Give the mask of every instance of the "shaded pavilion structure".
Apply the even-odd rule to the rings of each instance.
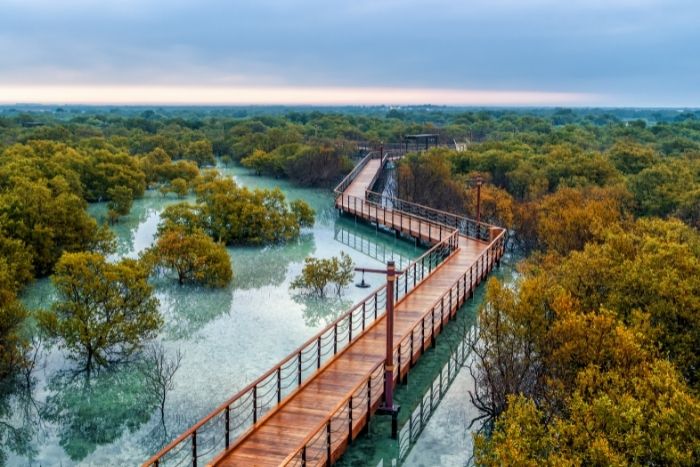
[[[438,146],[439,142],[439,135],[435,133],[426,133],[424,134],[418,134],[404,135],[402,141],[404,145],[405,151],[408,152],[409,148],[419,150],[428,150],[432,146]]]

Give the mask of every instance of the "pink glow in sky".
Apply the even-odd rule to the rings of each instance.
[[[556,92],[474,90],[417,88],[351,87],[247,87],[185,86],[89,85],[84,86],[70,85],[1,85],[0,90],[0,104],[28,103],[73,104],[216,105],[399,105],[424,104],[449,105],[490,105],[513,106],[546,105],[586,105],[595,103],[596,96],[588,94]]]

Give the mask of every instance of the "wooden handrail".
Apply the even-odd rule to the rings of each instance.
[[[330,415],[317,425],[316,429],[312,430],[293,453],[289,454],[281,463],[282,466],[286,465],[299,454],[299,453],[308,443],[312,439],[317,436],[318,432],[322,429],[341,407],[348,403],[350,399],[358,389],[366,385],[372,378],[372,376],[378,369],[383,368],[384,361],[380,361],[370,372],[369,377],[364,379],[350,390],[345,393],[346,396],[330,411]]]
[[[321,360],[321,342],[324,337],[330,337],[329,331],[334,331],[335,344],[333,352],[334,356],[345,351],[358,337],[353,338],[350,331],[348,337],[348,341],[344,343],[342,348],[338,350],[337,330],[340,324],[347,320],[350,327],[353,314],[362,307],[363,311],[363,323],[367,319],[365,311],[367,303],[374,301],[377,307],[381,295],[385,290],[385,285],[379,287],[366,297],[310,338],[272,368],[250,383],[193,425],[186,431],[170,442],[144,464],[146,466],[155,465],[174,448],[187,440],[196,436],[198,430],[218,415],[226,411],[230,411],[232,406],[238,401],[246,397],[260,385],[266,385],[275,379],[268,379],[277,373],[277,379],[281,379],[281,372],[292,361],[299,361],[299,379],[296,388],[292,390],[285,396],[285,400],[293,394],[302,386],[302,363],[303,353],[317,346],[319,367]],[[386,162],[388,156],[375,152],[369,152],[358,164],[338,185],[334,191],[337,196],[345,196],[348,200],[352,199],[359,200],[362,208],[368,207],[370,212],[373,207],[379,224],[379,210],[392,213],[392,225],[394,221],[394,212],[409,218],[409,231],[411,227],[411,218],[419,221],[419,230],[422,222],[436,226],[436,233],[441,232],[436,242],[429,250],[408,265],[398,279],[402,276],[406,282],[404,296],[408,295],[408,273],[419,264],[424,264],[424,259],[428,258],[429,270],[427,274],[421,269],[422,276],[420,281],[415,279],[410,291],[418,287],[424,280],[436,271],[430,268],[433,256],[438,253],[436,266],[444,261],[445,256],[440,257],[438,252],[447,247],[449,257],[459,246],[459,228],[414,214],[387,208],[374,202],[349,195],[343,195],[344,190],[352,183],[357,175],[366,165],[371,160],[381,156],[381,166],[374,179],[376,178]],[[457,219],[475,223],[475,221],[414,203],[409,203],[425,210],[437,212]],[[257,409],[254,394],[253,399],[254,420],[252,424],[245,432],[240,434],[238,438],[244,436],[256,425]],[[505,230],[501,228],[501,232],[482,254],[489,250],[494,242],[505,234]],[[278,394],[277,405],[279,405],[281,396],[280,380],[277,385]],[[381,315],[375,310],[375,322],[383,315],[383,309]],[[434,240],[429,232],[428,237],[429,243]],[[304,381],[309,381],[312,375],[307,375]],[[366,196],[375,193],[367,190]],[[396,200],[404,203],[408,202],[401,200]],[[481,225],[493,227],[482,223]],[[397,295],[400,293],[397,287]]]
[[[345,397],[338,403],[334,407],[324,419],[309,433],[295,450],[284,459],[280,465],[285,466],[295,459],[310,441],[314,439],[323,428],[334,418],[336,413],[344,406],[348,404],[350,400],[358,389],[370,383],[375,372],[385,364],[382,360],[369,372],[369,376],[361,381],[351,390],[345,393]],[[441,296],[437,298],[429,308],[431,314],[433,314],[440,303],[440,320],[444,319],[444,299],[448,294],[452,296],[452,291],[466,276],[466,270]],[[418,320],[406,335],[398,344],[393,352],[395,357],[401,353],[401,348],[410,338],[421,325],[427,313]],[[477,257],[475,264],[486,255],[488,251],[495,249],[501,243],[506,231],[502,230]],[[477,285],[470,280],[469,289],[462,289],[462,294],[465,296]],[[489,262],[489,267],[492,268],[495,260]],[[398,367],[398,376],[400,378],[401,367]]]
[[[382,285],[376,289],[365,298],[342,314],[284,358],[276,365],[239,391],[165,446],[157,453],[145,462],[144,466],[154,465],[172,449],[188,439],[209,421],[226,410],[237,401],[247,396],[249,392],[275,374],[283,367],[298,357],[300,353],[315,345],[317,341],[371,300],[377,300],[386,286]],[[405,274],[408,269],[421,262],[424,258],[428,258],[440,249],[454,242],[455,231],[445,238],[440,240],[421,256],[409,264],[401,275]],[[377,155],[369,154],[363,160],[365,164]],[[363,200],[366,205],[381,209],[385,208]],[[431,224],[440,225],[435,221],[425,220]],[[423,280],[430,275],[433,271],[424,276]],[[382,316],[378,313],[377,317]]]

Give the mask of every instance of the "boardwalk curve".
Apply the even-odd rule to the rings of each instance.
[[[383,397],[386,324],[384,316],[386,290],[384,286],[374,291],[269,371],[239,392],[164,448],[143,465],[210,465],[233,466],[330,465],[341,456],[347,446],[364,429],[378,407]],[[374,185],[390,158],[390,154],[373,152],[367,155],[337,187],[335,205],[341,212],[432,245],[421,257],[409,264],[395,283],[394,361],[396,382],[407,377],[412,367],[478,285],[499,261],[504,252],[505,233],[503,229],[373,192]]]

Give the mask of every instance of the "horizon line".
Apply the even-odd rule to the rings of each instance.
[[[593,106],[600,103],[601,96],[587,93],[534,91],[526,90],[489,90],[442,88],[343,87],[275,86],[211,86],[189,85],[106,85],[6,85],[0,87],[0,105],[17,105],[35,103],[42,105],[128,105],[138,106],[161,105],[222,106],[265,105],[288,106],[298,105],[317,106],[365,106],[380,105],[391,106],[408,105],[477,106]]]

